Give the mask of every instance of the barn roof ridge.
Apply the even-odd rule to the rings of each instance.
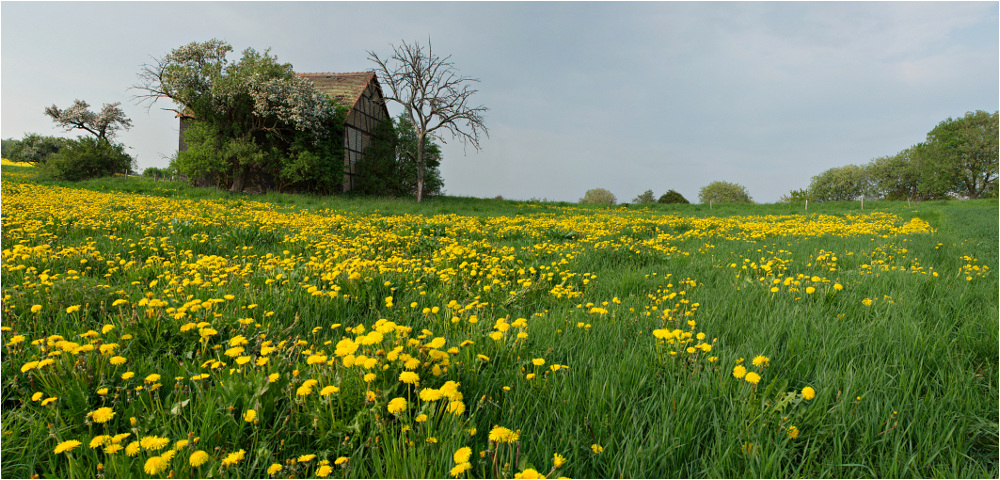
[[[336,99],[345,103],[349,102],[347,106],[353,108],[357,103],[370,83],[374,80],[381,91],[375,71],[366,71],[364,72],[296,72],[295,75],[308,79],[313,82],[317,89]],[[324,81],[324,77],[340,77],[347,80],[343,77],[352,77],[350,81],[343,82],[331,81]]]

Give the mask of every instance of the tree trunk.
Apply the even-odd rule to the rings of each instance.
[[[238,167],[238,168],[230,191],[237,192],[243,192],[246,186],[246,182],[248,174],[248,167],[246,166]]]
[[[422,202],[425,171],[424,149],[425,143],[425,134],[421,132],[417,136],[417,201],[418,203]]]

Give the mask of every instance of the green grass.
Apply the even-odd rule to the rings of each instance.
[[[37,180],[30,169],[4,166],[3,171],[3,477],[116,477],[266,477],[269,465],[282,464],[281,476],[316,477],[321,459],[331,462],[331,477],[448,477],[458,448],[472,447],[470,477],[511,477],[529,467],[553,477],[998,477],[998,201],[880,202],[795,205],[665,205],[606,207],[441,197],[424,201],[294,195],[241,195],[140,178],[111,178],[71,184]],[[757,217],[860,225],[881,220],[859,214],[886,212],[897,226],[916,218],[930,223],[930,234],[740,234]],[[124,444],[152,435],[193,442],[179,449],[166,470],[150,476],[143,467],[166,450],[110,454],[87,445],[96,434],[129,432]],[[58,335],[83,345],[92,328],[103,343],[116,342],[128,363],[116,367],[98,352],[62,353],[47,369],[21,372],[22,364],[47,357],[32,341]],[[363,324],[367,335],[382,318],[413,329],[409,333],[387,333],[383,342],[358,350],[379,361],[373,370],[342,366],[334,350],[340,339],[362,337],[344,328]],[[418,401],[420,390],[397,380],[404,367],[387,354],[396,347],[418,359],[422,389],[458,381],[465,413],[449,414],[447,401]],[[653,336],[664,328],[703,334],[712,351],[688,353]],[[238,368],[225,353],[236,334],[248,338],[247,354],[268,364]],[[487,435],[497,424],[521,432],[516,444],[491,443]],[[437,337],[446,338],[447,366],[419,347]],[[172,318],[188,300],[213,298],[221,303]],[[86,415],[105,405],[116,413],[106,425],[89,422]],[[738,363],[762,376],[756,386],[731,375]],[[184,324],[202,320],[219,332],[203,340]],[[201,448],[212,456],[201,468],[188,465],[188,455]],[[525,321],[494,340],[498,318]],[[386,411],[390,399],[407,397],[410,408],[398,415]],[[340,366],[307,365],[307,357],[321,351]],[[320,380],[311,396],[295,395],[306,378]],[[84,442],[69,454],[52,452],[60,441]],[[221,465],[227,454],[243,449],[246,457],[231,467]],[[30,398],[36,392],[59,399],[44,407]],[[154,372],[162,377],[155,392],[142,379]],[[142,298],[164,300],[166,307],[140,306]],[[318,397],[324,385],[337,385],[339,394]],[[286,345],[265,356],[264,340]],[[248,408],[257,412],[257,424],[242,421]],[[766,367],[751,365],[758,354],[769,357]],[[812,401],[800,395],[806,385],[817,391]],[[554,470],[554,453],[564,456],[567,464]],[[215,371],[204,363],[222,360],[228,365]],[[770,288],[788,276],[800,283]],[[307,453],[318,457],[308,462],[289,461]],[[338,295],[312,296],[309,287]],[[468,309],[448,309],[452,300]]]

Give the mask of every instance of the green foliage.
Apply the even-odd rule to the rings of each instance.
[[[377,125],[373,145],[366,149],[363,159],[357,163],[357,176],[354,191],[361,194],[383,196],[398,197],[415,195],[417,188],[417,174],[418,166],[416,158],[417,143],[416,134],[411,123],[402,114],[396,120],[388,119]],[[426,165],[423,194],[428,196],[439,195],[443,187],[443,181],[439,169],[441,157],[440,147],[431,141],[425,145],[425,159]]]
[[[142,98],[153,102],[164,98],[177,104],[177,111],[191,121],[184,138],[189,150],[178,153],[175,164],[180,172],[192,181],[237,191],[252,187],[259,190],[301,191],[331,193],[339,188],[343,177],[342,126],[347,109],[339,106],[305,79],[294,75],[291,64],[278,62],[277,57],[247,48],[238,62],[230,63],[225,57],[233,48],[218,39],[202,43],[195,42],[174,50],[155,65],[143,67],[139,89],[150,92]]]
[[[672,189],[665,193],[658,199],[658,203],[665,204],[688,204],[690,203],[682,194]]]
[[[867,168],[855,165],[848,165],[829,169],[818,175],[813,177],[809,189],[809,195],[819,201],[845,201],[854,200],[862,196],[869,196],[872,191],[871,182]]]
[[[832,168],[813,178],[809,188],[809,196],[821,201],[852,200],[861,196],[891,200],[913,199],[918,200],[944,199],[956,196],[968,198],[996,197],[1000,156],[998,149],[998,112],[975,111],[957,119],[949,118],[939,124],[927,134],[927,141],[908,148],[894,155],[879,157],[862,166],[854,165]]]
[[[152,178],[155,180],[170,179],[176,175],[176,170],[173,166],[169,166],[164,168],[153,167],[149,167],[145,168],[142,172],[142,176]]]
[[[55,154],[50,156],[45,163],[45,170],[49,176],[56,179],[74,181],[106,176],[129,173],[134,165],[134,159],[124,151],[124,146],[92,137],[79,137],[75,140],[69,140],[66,146]]]
[[[747,191],[746,187],[738,184],[724,181],[715,181],[699,189],[699,201],[702,203],[753,203],[751,198]]]
[[[804,189],[800,189],[796,190],[791,190],[788,194],[784,195],[780,198],[780,202],[784,203],[795,202],[802,202],[813,199],[808,190]]]
[[[603,204],[611,206],[616,204],[616,198],[613,193],[606,189],[602,188],[589,189],[585,194],[584,197],[580,199],[579,203],[584,204]]]
[[[654,194],[652,190],[647,190],[632,200],[632,203],[639,204],[648,204],[655,203],[656,201]]]
[[[2,157],[15,162],[25,162],[37,164],[44,164],[49,157],[57,152],[69,142],[67,139],[58,137],[44,136],[33,133],[27,133],[21,140],[7,139],[3,140],[3,144]]]
[[[949,185],[951,191],[967,198],[979,198],[996,189],[999,156],[998,151],[998,112],[991,113],[980,110],[975,112],[969,112],[963,117],[956,119],[949,118],[939,124],[927,134],[926,148],[929,161],[926,168],[947,174],[940,181]]]

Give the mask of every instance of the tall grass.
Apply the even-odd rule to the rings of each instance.
[[[462,469],[455,451],[470,446],[469,468],[455,476],[507,478],[533,474],[581,477],[998,477],[997,202],[878,202],[805,205],[658,205],[608,208],[444,197],[426,201],[277,195],[245,196],[138,178],[96,180],[72,185],[34,180],[26,170],[3,166],[3,476],[220,477],[447,477]],[[337,347],[349,339],[374,364],[355,366]],[[153,436],[169,439],[169,445],[126,454],[128,443]],[[117,453],[111,442],[89,448],[96,435],[128,434]],[[757,384],[733,376],[737,366],[760,377]],[[442,400],[423,399],[427,388],[449,391]],[[101,406],[115,411],[107,423],[94,421]],[[83,442],[69,452],[53,452],[68,439]],[[24,365],[48,358],[53,364],[23,371]],[[406,371],[419,375],[419,386],[401,381]],[[191,465],[196,450],[208,454],[204,465]],[[394,399],[406,399],[406,410],[389,411]],[[778,232],[766,227],[780,220],[790,226]],[[498,426],[518,433],[505,438]]]

